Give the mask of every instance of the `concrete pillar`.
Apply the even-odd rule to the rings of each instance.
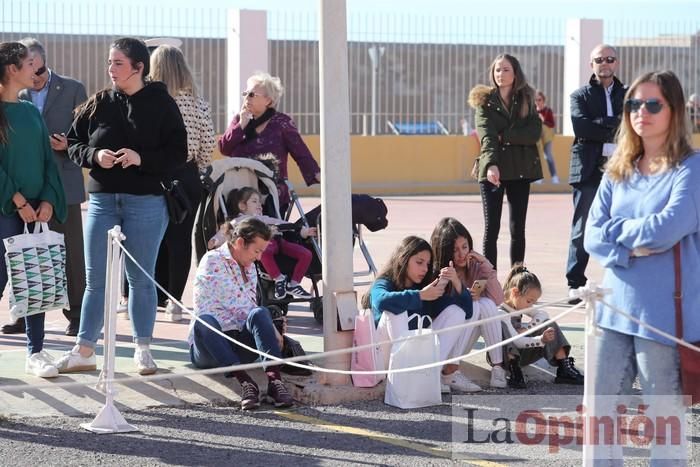
[[[320,120],[322,227],[323,308],[324,351],[328,351],[352,346],[352,331],[338,332],[338,312],[346,317],[344,322],[358,312],[353,289],[353,268],[351,214],[351,178],[349,100],[346,0],[319,0],[320,38],[319,48],[320,60]],[[351,354],[325,359],[324,366],[331,368],[349,370]],[[351,383],[348,376],[322,373],[321,382],[332,385],[343,385]]]
[[[603,31],[604,27],[603,20],[597,19],[572,19],[567,21],[566,30],[566,38],[564,54],[564,83],[563,134],[572,136],[573,132],[570,109],[569,98],[572,92],[587,83],[592,73],[590,65],[590,54],[594,47],[603,42]]]
[[[242,104],[241,94],[246,88],[246,81],[255,71],[268,71],[267,15],[267,11],[230,9],[228,13],[227,24],[227,118],[229,122],[240,109]]]

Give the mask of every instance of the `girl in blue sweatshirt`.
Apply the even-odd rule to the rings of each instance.
[[[410,236],[405,238],[392,254],[388,263],[378,275],[369,292],[363,297],[362,304],[364,308],[371,308],[378,331],[378,340],[396,339],[417,326],[416,319],[408,320],[408,315],[415,314],[431,317],[433,329],[443,329],[463,323],[472,316],[472,300],[469,290],[463,287],[453,267],[449,266],[434,274],[432,270],[432,252],[430,244],[423,239],[415,236]],[[462,330],[439,334],[440,350],[440,361],[461,354],[466,346],[466,333]],[[459,390],[468,391],[475,386],[458,370],[449,367],[450,372],[446,375],[443,367],[443,388],[451,387]],[[390,350],[388,345],[382,348],[384,368],[388,366]],[[455,384],[445,385],[446,379]],[[448,283],[452,286],[447,288]]]

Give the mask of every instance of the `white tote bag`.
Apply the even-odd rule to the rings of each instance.
[[[385,403],[403,409],[417,408],[442,404],[440,385],[440,366],[407,372],[395,373],[390,371],[394,369],[413,367],[437,362],[439,358],[439,345],[438,336],[434,334],[430,328],[424,327],[424,321],[432,322],[428,316],[411,315],[407,320],[418,319],[418,329],[407,331],[408,335],[415,336],[408,340],[393,344],[391,351],[385,396]]]
[[[10,314],[12,320],[56,309],[67,307],[67,281],[65,271],[65,252],[64,235],[50,230],[48,224],[36,222],[33,233],[29,233],[26,223],[24,233],[3,239],[6,250],[5,257],[8,275]]]

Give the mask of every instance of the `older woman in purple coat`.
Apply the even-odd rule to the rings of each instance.
[[[219,142],[219,148],[222,154],[231,157],[252,157],[266,153],[273,153],[279,161],[280,179],[277,183],[281,208],[287,206],[290,200],[287,188],[283,181],[288,177],[287,163],[288,153],[295,160],[307,185],[320,182],[320,169],[300,135],[298,130],[292,119],[288,115],[276,111],[275,108],[284,92],[280,79],[265,73],[256,73],[247,80],[247,90],[243,92],[244,101],[240,113],[234,116],[233,120]]]

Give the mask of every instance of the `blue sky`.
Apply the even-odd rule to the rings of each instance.
[[[649,37],[665,34],[692,34],[700,30],[700,0],[651,1],[647,0],[556,0],[500,0],[496,3],[483,0],[346,0],[351,40],[459,43],[518,43],[559,44],[563,42],[565,20],[571,18],[598,18],[606,20],[606,39],[630,36]],[[268,22],[269,38],[317,38],[317,0],[168,0],[164,2],[85,0],[0,0],[0,30],[7,32],[54,32],[78,34],[134,35],[145,36],[163,35],[209,37],[224,37],[226,29],[225,16],[222,12],[224,8],[264,9],[270,12]]]

